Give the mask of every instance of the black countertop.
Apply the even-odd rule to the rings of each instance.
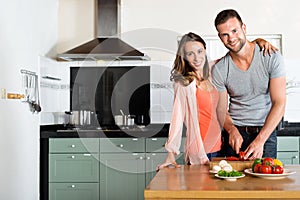
[[[56,125],[44,125],[40,126],[40,138],[74,138],[78,137],[89,138],[103,138],[108,137],[106,138],[129,137],[143,138],[160,137],[168,137],[169,124],[151,124],[144,127],[136,127],[138,126],[133,127],[113,128],[105,128],[99,129],[92,127],[84,127],[74,128],[66,127],[60,123]],[[282,129],[278,131],[277,136],[300,136],[300,123],[285,123]]]
[[[169,124],[150,124],[144,127],[139,126],[125,127],[119,128],[115,127],[105,128],[101,128],[101,129],[93,127],[78,127],[74,128],[66,127],[61,124],[56,125],[42,125],[40,128],[40,138],[72,138],[76,137],[85,138],[103,138],[132,137],[139,138],[164,137],[168,137]]]
[[[283,127],[282,129],[278,131],[277,136],[300,136],[300,123],[296,123],[296,122],[291,123],[285,122]]]

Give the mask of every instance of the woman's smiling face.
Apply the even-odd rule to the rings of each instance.
[[[185,46],[185,58],[191,66],[197,70],[202,70],[205,63],[206,55],[206,51],[203,44],[201,42],[195,41],[188,41]]]

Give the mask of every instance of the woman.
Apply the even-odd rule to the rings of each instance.
[[[186,129],[186,139],[184,151],[185,155],[185,162],[192,165],[201,164],[207,164],[211,158],[219,156],[221,148],[221,129],[217,118],[216,109],[219,97],[216,89],[211,82],[211,67],[215,62],[209,64],[206,55],[206,43],[201,37],[196,34],[190,32],[182,37],[179,45],[171,74],[171,81],[174,81],[174,103],[169,132],[169,136],[165,145],[168,155],[164,163],[158,167],[160,169],[169,165],[173,165],[178,168],[174,157],[179,154],[179,148],[181,143],[183,124],[184,122]],[[258,42],[261,48],[265,47],[264,51],[269,53],[277,49],[264,40],[258,39],[252,42]]]

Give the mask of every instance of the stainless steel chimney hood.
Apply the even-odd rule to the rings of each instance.
[[[71,61],[90,60],[96,60],[94,61],[101,60],[149,60],[148,56],[129,45],[120,39],[118,38],[97,38],[93,40],[81,45],[66,52],[57,56],[59,60]]]
[[[119,10],[120,0],[97,0],[97,17],[98,25],[97,29],[98,33],[98,37],[88,42],[83,44],[57,56],[58,60],[70,61],[91,60],[149,60],[149,57],[143,53],[126,43],[119,38],[114,35],[119,35]]]

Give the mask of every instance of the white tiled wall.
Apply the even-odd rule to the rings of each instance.
[[[64,123],[64,111],[69,110],[70,101],[69,94],[69,70],[70,66],[82,66],[81,62],[58,62],[41,56],[40,62],[41,68],[41,103],[42,107],[41,120],[42,124]],[[170,79],[170,74],[174,60],[164,61],[155,60],[153,61],[147,61],[147,63],[141,63],[141,61],[136,61],[139,63],[131,63],[129,64],[144,65],[151,65],[151,103],[150,114],[152,123],[166,123],[170,122],[172,110],[174,94],[173,93],[173,85]],[[291,87],[292,88],[287,89],[287,103],[285,115],[285,120],[292,122],[300,122],[300,108],[299,104],[300,98],[300,60],[285,60],[287,75],[287,80]],[[42,78],[44,75],[61,79],[62,80],[58,81]],[[100,65],[97,62],[86,62],[85,65],[89,66]],[[127,65],[130,63],[111,63],[111,65]],[[211,57],[217,58],[218,54],[215,54]],[[221,50],[216,52],[220,54]],[[210,44],[208,41],[208,47]]]
[[[41,93],[40,91],[42,112],[41,113],[41,124],[60,124],[64,122],[64,112],[69,110],[70,95],[69,90],[69,81],[70,83],[69,75],[70,77],[69,70],[69,66],[73,63],[67,62],[58,62],[55,60],[44,57],[40,57],[40,85]]]
[[[170,119],[171,115],[174,96],[173,91],[173,85],[171,81],[170,82],[170,77],[173,61],[152,61],[151,68],[151,112],[151,122],[154,123],[166,123],[170,122]]]
[[[287,83],[288,83],[287,88],[287,100],[285,116],[285,120],[289,121],[290,122],[299,122],[300,120],[300,114],[299,116],[300,110],[299,102],[300,100],[300,59],[298,60],[291,60],[285,59]]]
[[[64,123],[64,112],[70,109],[70,95],[69,91],[70,75],[70,66],[109,66],[116,65],[120,66],[133,65],[151,65],[151,73],[150,77],[151,83],[151,105],[150,109],[151,123],[169,123],[171,114],[173,102],[173,86],[169,79],[173,61],[149,61],[141,63],[141,61],[132,61],[108,63],[102,63],[91,61],[82,63],[80,62],[58,62],[54,60],[43,57],[40,58],[41,73],[41,77],[45,77],[46,76],[59,79],[61,80],[53,80],[45,78],[41,78],[40,83],[41,87],[41,107],[42,105],[41,120],[41,124],[59,124]]]

